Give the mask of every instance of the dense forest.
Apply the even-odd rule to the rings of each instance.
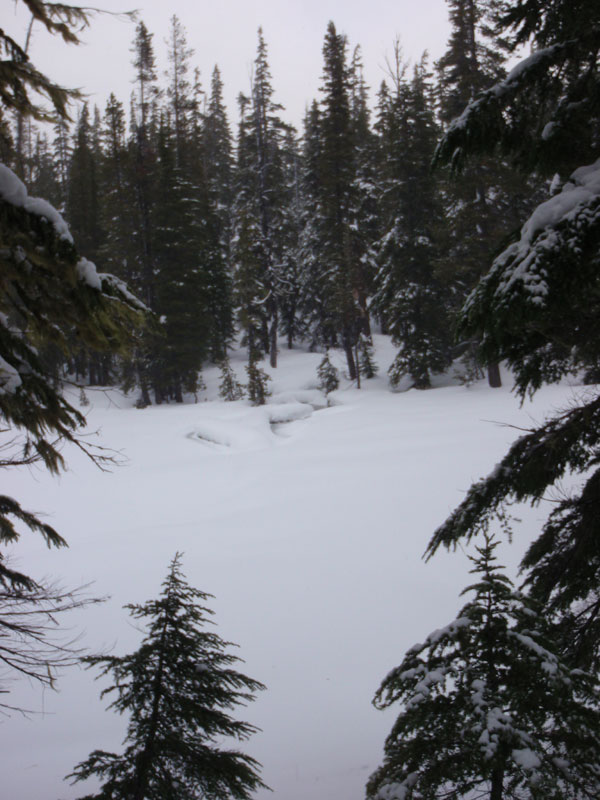
[[[445,55],[431,67],[425,58],[408,69],[398,45],[373,105],[362,75],[360,48],[351,46],[331,22],[324,36],[321,96],[308,109],[301,133],[284,122],[260,29],[250,91],[240,94],[236,134],[227,117],[218,67],[207,92],[199,83],[181,21],[173,16],[168,43],[169,71],[166,86],[158,82],[151,32],[139,21],[133,44],[134,91],[128,108],[112,95],[103,111],[82,105],[72,130],[66,116],[66,94],[29,66],[26,53],[0,31],[6,72],[0,72],[3,104],[0,185],[0,412],[8,430],[25,432],[22,452],[1,462],[5,468],[39,461],[53,473],[62,469],[61,441],[85,447],[76,436],[85,419],[61,393],[61,379],[136,389],[139,406],[183,400],[201,392],[203,364],[221,364],[225,399],[236,399],[241,391],[228,365],[228,350],[239,333],[248,353],[248,398],[254,404],[266,401],[264,358],[276,369],[279,347],[300,344],[325,354],[319,371],[325,388],[335,385],[327,350],[340,347],[355,385],[376,372],[370,341],[375,323],[398,348],[389,376],[392,387],[407,378],[419,390],[460,356],[469,374],[486,367],[490,384],[498,386],[500,361],[509,366],[521,399],[568,375],[590,386],[566,409],[524,433],[432,536],[426,556],[477,537],[468,601],[452,622],[413,647],[384,680],[373,701],[380,709],[399,703],[400,713],[386,742],[383,764],[371,775],[366,793],[377,800],[478,797],[592,800],[600,794],[599,684],[600,645],[599,418],[598,276],[600,233],[600,14],[595,0],[448,0],[452,32]],[[116,679],[116,709],[133,712],[125,758],[97,751],[74,769],[78,780],[97,774],[108,780],[98,797],[241,797],[262,785],[253,760],[232,752],[222,772],[212,750],[205,771],[187,773],[197,754],[182,722],[191,720],[192,735],[254,730],[215,711],[249,699],[263,685],[229,668],[221,639],[197,635],[207,595],[186,585],[175,557],[158,602],[129,607],[135,617],[149,618],[148,634],[139,651],[123,658],[91,658]],[[553,507],[522,561],[523,585],[517,590],[495,562],[496,531],[513,532],[512,503],[539,503],[551,491]],[[199,709],[181,688],[167,738],[176,762],[150,778],[168,672],[201,683],[213,705]],[[60,611],[64,601],[0,559],[3,635],[8,635],[14,602]],[[8,497],[0,496],[0,542],[14,542],[22,525],[40,533],[50,546],[65,544],[58,532]],[[48,30],[72,42],[85,10],[23,0]],[[51,663],[33,647],[17,671],[51,685]],[[29,89],[43,90],[56,114],[43,113],[29,101]],[[528,44],[532,53],[508,72],[506,60]],[[44,642],[44,631],[24,627],[25,641]],[[53,133],[35,123],[55,116]]]
[[[22,116],[7,120],[12,134],[3,139],[4,157],[33,195],[47,198],[64,215],[81,250],[100,270],[121,277],[154,314],[129,360],[101,357],[83,348],[70,362],[55,367],[83,384],[139,386],[140,405],[177,401],[202,387],[201,368],[208,360],[221,363],[227,376],[227,350],[240,331],[248,349],[249,395],[260,403],[263,378],[258,364],[265,356],[274,368],[282,336],[289,348],[301,342],[314,349],[343,348],[351,380],[372,374],[371,325],[392,336],[399,352],[389,375],[393,387],[407,375],[415,388],[428,388],[432,373],[442,372],[461,354],[472,372],[478,369],[473,340],[455,341],[455,315],[495,252],[545,187],[544,180],[520,177],[504,159],[488,158],[452,178],[445,169],[430,170],[437,142],[451,119],[478,92],[506,76],[507,45],[492,31],[494,3],[451,1],[452,34],[446,54],[432,66],[425,56],[412,68],[405,65],[398,41],[374,101],[363,79],[360,45],[352,46],[331,22],[324,37],[321,95],[308,108],[301,133],[286,122],[269,67],[267,44],[260,29],[249,93],[240,93],[235,136],[223,102],[223,86],[217,65],[208,88],[201,86],[183,24],[174,15],[169,33],[166,83],[158,80],[152,33],[139,21],[132,46],[134,90],[129,100],[111,95],[104,110],[81,105],[74,125],[62,117],[51,131]],[[489,365],[490,381],[499,382],[497,366]]]

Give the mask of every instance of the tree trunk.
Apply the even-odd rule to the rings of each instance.
[[[269,347],[270,365],[273,369],[277,367],[277,336],[278,320],[277,309],[274,309],[269,332]]]
[[[500,388],[502,384],[500,373],[499,364],[495,362],[488,365],[487,367],[488,383],[491,388]]]
[[[503,790],[504,768],[500,766],[494,769],[491,776],[491,783],[490,800],[503,800]]]
[[[356,362],[354,357],[353,348],[347,336],[343,336],[343,345],[347,360],[348,369],[349,375],[350,380],[357,380],[357,371]]]

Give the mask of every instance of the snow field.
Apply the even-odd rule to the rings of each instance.
[[[65,451],[70,470],[57,481],[40,470],[6,470],[3,491],[34,511],[41,511],[69,542],[69,550],[49,551],[35,535],[25,533],[14,554],[31,574],[52,576],[69,586],[95,581],[91,592],[111,599],[70,618],[73,633],[85,628],[82,644],[94,651],[130,652],[141,638],[122,605],[156,597],[173,553],[184,551],[183,571],[191,584],[216,596],[211,604],[220,636],[240,645],[244,673],[265,683],[268,689],[238,715],[263,729],[242,747],[263,763],[263,778],[284,800],[360,800],[366,779],[381,761],[383,743],[396,712],[377,712],[369,703],[381,680],[413,644],[452,620],[462,603],[459,593],[467,583],[468,561],[462,553],[440,553],[427,565],[420,559],[432,532],[460,500],[471,482],[490,471],[519,431],[494,422],[525,426],[566,403],[568,387],[548,387],[521,408],[508,389],[490,390],[482,383],[469,387],[449,385],[426,392],[390,393],[384,374],[395,353],[385,337],[375,337],[380,374],[357,391],[344,380],[328,406],[316,387],[316,368],[323,355],[281,349],[279,369],[271,371],[272,402],[261,408],[217,400],[219,370],[206,370],[206,402],[137,409],[117,392],[89,392],[89,431],[100,430],[99,443],[119,451],[126,463],[109,473],[98,471],[80,452]],[[61,679],[58,693],[41,694],[21,680],[9,698],[43,714],[3,720],[4,796],[13,800],[77,797],[93,790],[92,783],[71,787],[61,779],[94,748],[118,750],[126,721],[105,710],[92,672],[74,670]],[[516,532],[514,546],[500,548],[501,561],[513,570],[545,510],[524,510],[523,533]],[[245,381],[243,353],[231,358],[240,380]]]

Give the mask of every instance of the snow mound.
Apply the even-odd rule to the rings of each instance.
[[[251,422],[248,418],[237,420],[223,420],[206,417],[199,422],[192,431],[187,434],[187,438],[215,447],[219,450],[225,450],[241,452],[245,452],[272,446],[273,442],[273,435],[268,424],[268,420],[265,415],[262,420],[259,418]]]
[[[294,391],[285,391],[272,395],[269,399],[269,405],[274,404],[280,405],[283,404],[302,404],[311,406],[313,410],[319,410],[327,407],[328,403],[327,399],[323,392],[317,389],[299,389]]]
[[[274,426],[305,420],[313,415],[314,407],[308,403],[292,400],[288,402],[270,403],[264,406],[247,408],[244,413],[233,418],[221,418],[205,416],[195,425],[193,430],[187,433],[187,438],[202,443],[222,452],[244,452],[271,447],[280,442],[280,437],[275,435]]]
[[[290,403],[270,404],[264,407],[265,412],[271,425],[276,424],[287,423],[305,419],[311,416],[313,412],[313,408],[309,404],[298,402],[288,402]]]

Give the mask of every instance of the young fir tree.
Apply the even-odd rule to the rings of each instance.
[[[358,343],[357,352],[358,350],[358,358],[359,374],[366,379],[371,379],[377,375],[378,367],[374,358],[374,353],[372,341],[365,334],[361,334]]]
[[[257,789],[266,788],[259,776],[260,763],[236,749],[226,749],[223,739],[245,740],[258,729],[229,715],[230,710],[254,700],[254,693],[265,688],[262,684],[239,672],[232,666],[241,660],[227,651],[231,644],[205,628],[213,612],[204,605],[211,596],[188,585],[180,569],[181,556],[177,554],[171,564],[158,599],[127,607],[134,619],[146,625],[145,636],[136,652],[123,656],[99,656],[85,659],[89,664],[100,667],[100,676],[112,676],[115,683],[101,693],[113,698],[109,708],[130,716],[122,754],[94,751],[87,760],[77,765],[70,776],[76,783],[95,776],[103,782],[99,792],[86,796],[86,800],[195,800],[202,797],[208,800],[247,799]]]
[[[327,351],[317,369],[317,373],[319,378],[319,387],[326,395],[333,391],[337,390],[339,386],[339,371],[334,367],[329,358],[329,354]]]
[[[548,635],[548,626],[540,612],[520,593],[515,591],[509,579],[501,572],[494,555],[497,544],[488,538],[472,560],[477,581],[462,592],[473,595],[455,620],[410,649],[401,664],[387,675],[373,701],[379,709],[400,703],[403,707],[386,741],[384,763],[369,779],[367,795],[382,800],[456,800],[470,796],[492,800],[565,800],[593,800],[600,790],[599,692],[592,676],[570,668],[562,661]]]
[[[246,367],[248,382],[246,388],[248,398],[252,404],[256,406],[265,404],[270,392],[266,383],[271,379],[259,365],[259,356],[255,353],[250,352],[249,361]]]
[[[235,401],[241,399],[244,395],[244,391],[243,387],[237,380],[229,360],[226,356],[221,362],[221,382],[219,386],[219,394],[225,401]]]
[[[480,356],[484,362],[507,361],[515,377],[517,392],[523,397],[568,374],[597,370],[600,359],[596,330],[598,315],[600,248],[600,145],[600,79],[595,65],[600,43],[600,9],[596,3],[582,0],[575,5],[546,6],[530,2],[509,4],[500,25],[510,33],[514,49],[532,39],[535,51],[500,82],[478,96],[463,113],[460,123],[450,127],[439,148],[438,158],[459,166],[471,153],[510,155],[523,169],[556,178],[556,194],[539,205],[510,244],[497,257],[463,309],[460,320],[461,336],[480,340]],[[440,545],[451,547],[483,530],[512,501],[537,503],[557,486],[566,472],[580,475],[579,486],[559,502],[524,559],[533,591],[547,605],[548,613],[557,616],[564,648],[574,662],[596,669],[600,663],[600,622],[599,609],[600,551],[596,517],[600,484],[597,463],[600,402],[595,391],[577,398],[572,407],[522,436],[488,476],[472,486],[464,501],[434,535],[428,549],[431,556]]]

